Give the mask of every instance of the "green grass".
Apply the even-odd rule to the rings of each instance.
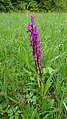
[[[29,13],[24,13],[26,14],[20,13],[0,13],[0,119],[66,119],[67,103],[67,61],[66,63],[67,51],[67,13],[47,13],[49,14],[43,13],[33,13],[34,17],[35,15],[36,26],[38,27],[39,37],[39,38],[41,42],[41,48],[43,56],[42,61],[41,61],[46,67],[47,68],[42,68],[43,78],[43,83],[42,87],[38,87],[37,77],[36,76],[35,72],[35,68],[31,51],[32,51],[31,47],[29,46],[29,42],[28,40],[29,36],[26,31],[26,27],[30,22],[30,18]]]

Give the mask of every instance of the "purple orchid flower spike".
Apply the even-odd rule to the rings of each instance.
[[[36,68],[36,71],[37,75],[39,70],[40,72],[40,70],[43,65],[40,61],[41,57],[42,59],[42,54],[40,48],[40,42],[38,38],[39,34],[38,36],[38,29],[35,25],[34,27],[35,21],[33,20],[35,20],[33,16],[31,16],[31,22],[27,27],[28,31],[27,29],[27,32],[30,32],[30,36],[29,40],[30,42],[30,46],[31,46],[33,50],[32,49],[32,53],[34,60]]]

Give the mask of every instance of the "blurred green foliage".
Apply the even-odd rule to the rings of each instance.
[[[19,11],[23,11],[27,10],[34,11],[46,11],[44,12],[53,11],[67,11],[67,0],[0,0],[0,12],[6,12],[17,11],[15,12]]]

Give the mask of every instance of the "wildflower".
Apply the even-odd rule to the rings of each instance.
[[[32,49],[32,53],[34,60],[36,68],[36,69],[37,74],[39,69],[40,71],[40,69],[43,65],[40,61],[41,57],[42,59],[42,54],[40,48],[40,42],[38,38],[39,34],[38,36],[38,29],[35,25],[34,27],[35,23],[34,18],[35,17],[31,16],[31,22],[27,27],[28,30],[26,31],[30,33],[30,39],[29,37],[30,45],[31,46],[33,50]]]

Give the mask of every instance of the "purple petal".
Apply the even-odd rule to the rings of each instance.
[[[39,63],[39,67],[40,69],[43,65],[40,61]]]
[[[34,58],[34,62],[37,62],[37,58],[35,56]]]
[[[33,15],[32,17],[31,15],[31,20],[32,24],[35,24],[34,19]]]

